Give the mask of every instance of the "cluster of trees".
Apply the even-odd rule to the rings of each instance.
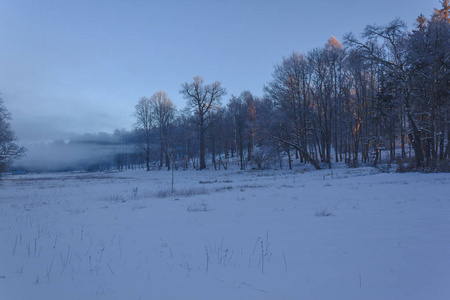
[[[340,160],[354,167],[362,163],[377,165],[383,150],[387,150],[390,162],[414,157],[413,166],[435,168],[443,165],[448,167],[450,128],[450,47],[449,0],[444,0],[440,10],[436,9],[429,21],[422,15],[418,17],[416,28],[409,33],[403,22],[397,19],[385,26],[366,26],[361,40],[348,33],[342,45],[334,36],[321,48],[314,49],[304,55],[296,52],[285,58],[275,67],[272,80],[264,87],[265,95],[259,99],[247,91],[238,96],[232,95],[227,105],[221,105],[220,100],[227,92],[218,81],[206,86],[202,77],[195,77],[192,83],[184,83],[180,92],[187,100],[187,108],[179,114],[175,113],[175,107],[170,104],[170,117],[161,121],[158,107],[164,102],[156,101],[163,92],[159,92],[149,99],[143,98],[136,107],[139,128],[147,138],[154,127],[159,133],[161,167],[163,154],[169,167],[169,147],[178,156],[187,160],[199,156],[199,169],[205,168],[205,154],[209,153],[215,169],[226,167],[230,157],[235,157],[242,170],[250,163],[254,167],[261,168],[273,157],[287,156],[290,168],[294,158],[302,162],[308,162],[318,169]],[[150,139],[147,139],[147,158],[150,159]],[[154,126],[146,127],[146,120],[154,120]],[[144,111],[149,113],[149,117],[141,118]],[[178,138],[171,134],[178,129]],[[181,147],[184,151],[176,151]]]
[[[406,158],[405,143],[410,143],[414,152],[416,166],[427,166],[435,169],[438,165],[448,165],[450,129],[450,37],[449,0],[444,0],[442,4],[442,9],[436,10],[429,21],[421,14],[417,20],[417,26],[412,32],[408,33],[403,22],[395,20],[386,26],[367,26],[363,36],[366,40],[358,41],[353,35],[348,35],[346,39],[350,53],[354,53],[356,57],[366,65],[375,67],[375,82],[377,90],[376,98],[379,109],[375,111],[375,116],[383,116],[382,128],[389,143],[391,152],[391,158],[395,158],[395,146],[396,140],[399,136],[402,158]]]
[[[226,168],[232,159],[242,168],[262,168],[275,161],[281,168],[285,156],[291,169],[293,160],[303,163],[310,163],[317,169],[331,166],[332,162],[342,161],[351,166],[356,166],[362,163],[375,165],[380,161],[381,153],[388,154],[390,161],[405,161],[409,159],[414,167],[438,169],[443,166],[448,168],[450,128],[450,37],[449,0],[443,0],[441,9],[436,9],[430,20],[420,15],[414,30],[408,31],[404,23],[397,19],[384,26],[367,26],[359,39],[352,34],[346,35],[342,43],[332,36],[322,48],[314,49],[305,54],[294,52],[275,66],[271,81],[264,86],[264,95],[258,98],[246,90],[238,96],[231,95],[227,105],[221,103],[227,91],[219,81],[208,84],[199,76],[181,86],[180,93],[187,101],[186,109],[178,110],[164,91],[160,91],[149,97],[142,97],[136,105],[134,115],[136,121],[134,131],[116,131],[114,145],[121,145],[114,158],[118,168],[144,167],[148,170],[153,168],[190,167],[205,169],[208,157],[215,169]],[[0,129],[10,135],[8,144],[13,155],[21,155],[24,150],[15,144],[9,128],[2,120]],[[8,115],[3,108],[0,115],[4,121]],[[7,156],[1,154],[0,167]],[[6,149],[3,142],[0,151]]]
[[[156,130],[159,147],[159,157],[160,167],[162,167],[164,159],[166,165],[170,170],[170,161],[171,155],[169,152],[169,143],[171,139],[175,117],[175,107],[167,95],[164,91],[158,91],[151,98],[143,97],[141,98],[136,106],[134,115],[136,119],[136,131],[140,139],[139,147],[144,156],[147,170],[148,172],[150,169],[150,164],[154,148],[155,132]]]
[[[14,133],[11,128],[9,121],[12,117],[4,105],[2,100],[0,97],[0,176],[9,166],[14,159],[23,156],[25,150],[16,143],[16,137]]]

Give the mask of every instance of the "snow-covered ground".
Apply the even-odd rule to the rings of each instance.
[[[175,171],[175,195],[170,193],[171,171],[130,171],[118,173],[76,173],[12,176],[6,176],[0,186],[0,299],[323,299],[450,299],[450,174],[386,174],[370,168],[348,169],[343,168],[335,170],[309,171]]]

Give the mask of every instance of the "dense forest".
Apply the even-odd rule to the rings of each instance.
[[[271,81],[264,86],[264,96],[257,97],[248,91],[226,97],[226,89],[219,80],[208,84],[199,76],[181,85],[179,93],[186,99],[187,106],[178,110],[164,91],[158,91],[150,97],[142,97],[134,107],[135,128],[131,131],[117,130],[112,134],[88,134],[76,137],[67,142],[58,142],[59,147],[73,148],[82,145],[102,148],[98,156],[85,161],[79,160],[76,166],[67,166],[63,169],[103,170],[112,169],[143,168],[147,170],[167,168],[227,169],[230,164],[238,164],[241,169],[276,167],[281,168],[292,168],[294,163],[311,164],[315,169],[330,168],[334,162],[343,162],[351,167],[379,164],[381,158],[397,165],[400,170],[449,171],[450,107],[450,37],[449,0],[444,0],[431,17],[419,16],[413,29],[409,30],[402,21],[397,19],[384,26],[367,26],[359,38],[348,33],[341,42],[332,36],[323,46],[305,53],[295,52],[283,58],[274,68]]]

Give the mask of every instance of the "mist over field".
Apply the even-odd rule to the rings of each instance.
[[[17,161],[14,165],[13,170],[25,170],[29,172],[67,171],[95,170],[94,168],[96,164],[102,164],[113,161],[115,155],[121,152],[121,146],[111,145],[74,144],[66,144],[62,142],[47,144],[31,144],[26,147],[28,151],[27,156]]]
[[[73,171],[97,171],[108,170],[112,168],[120,168],[121,161],[122,157],[136,153],[137,144],[131,142],[132,137],[128,134],[125,138],[123,133],[127,131],[116,131],[115,134],[100,133],[96,134],[72,135],[71,140],[57,140],[52,142],[40,143],[26,143],[27,155],[15,162],[11,171],[42,172]]]

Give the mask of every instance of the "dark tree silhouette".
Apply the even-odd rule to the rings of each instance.
[[[24,155],[25,149],[17,144],[17,139],[13,130],[12,130],[9,122],[11,118],[11,115],[3,103],[3,101],[0,97],[0,174],[6,171],[8,167],[13,160],[21,157]]]
[[[214,106],[220,104],[220,100],[226,93],[226,89],[221,86],[221,82],[215,81],[214,83],[205,85],[203,77],[195,76],[193,82],[183,84],[180,92],[187,101],[187,106],[195,112],[196,120],[196,124],[198,129],[200,146],[200,169],[205,169],[206,167],[205,159],[206,149],[206,131],[210,125],[210,113],[214,108]]]

